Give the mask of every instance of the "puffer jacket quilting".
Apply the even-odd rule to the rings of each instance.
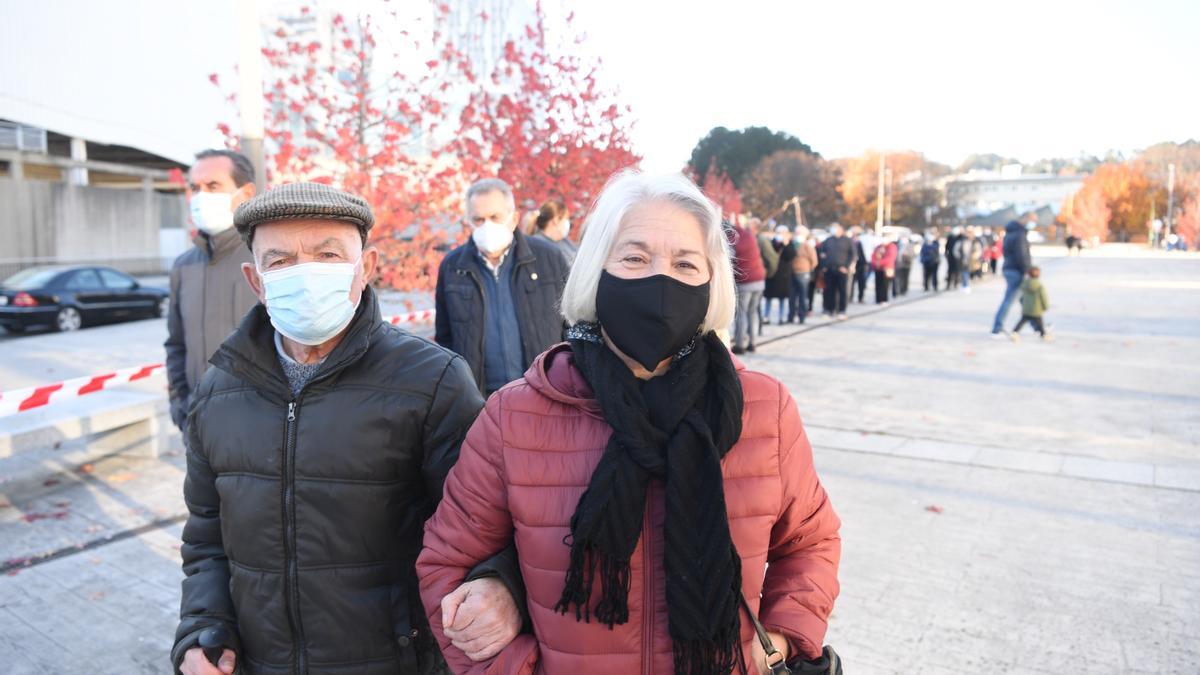
[[[240,640],[239,666],[244,673],[361,675],[436,671],[441,665],[418,598],[414,566],[424,523],[440,499],[444,477],[456,459],[460,442],[482,404],[465,361],[444,349],[382,322],[374,293],[368,288],[347,334],[299,396],[293,397],[276,358],[272,328],[262,305],[253,310],[212,359],[215,366],[203,377],[190,416],[185,498],[191,514],[184,529],[181,619],[172,656],[175,665],[203,629],[223,624]]]
[[[663,559],[665,510],[663,483],[651,482],[642,536],[631,559],[630,621],[611,630],[602,624],[578,622],[553,610],[562,592],[570,550],[564,542],[575,508],[612,433],[566,347],[560,345],[539,358],[525,375],[493,396],[464,441],[461,459],[448,477],[443,502],[426,526],[425,547],[417,564],[425,610],[450,665],[457,672],[520,673],[671,673],[673,664],[668,627]],[[836,573],[840,553],[839,522],[813,469],[810,448],[791,397],[777,380],[739,367],[745,400],[743,436],[722,461],[731,534],[743,561],[743,590],[769,630],[783,632],[796,647],[811,657],[818,655],[838,588]],[[494,659],[475,665],[450,644],[441,632],[439,600],[462,580],[467,569],[515,539],[526,587],[534,634],[522,634]],[[753,633],[743,612],[742,643],[748,660]],[[595,585],[592,606],[601,590]]]

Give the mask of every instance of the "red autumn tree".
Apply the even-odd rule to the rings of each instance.
[[[1107,240],[1111,213],[1102,191],[1098,185],[1085,182],[1084,186],[1077,192],[1065,200],[1059,214],[1058,219],[1065,224],[1070,234],[1088,240],[1095,238],[1102,242]]]
[[[449,6],[434,1],[431,20],[394,34],[410,52],[427,55],[421,67],[382,74],[376,25],[371,16],[330,15],[328,33],[281,27],[269,36],[265,48],[266,149],[269,181],[311,180],[329,183],[364,197],[373,207],[377,223],[371,238],[383,255],[379,283],[403,291],[429,291],[435,286],[437,267],[455,232],[459,241],[466,234],[451,227],[461,214],[460,196],[467,183],[483,175],[497,175],[511,182],[520,198],[562,198],[575,209],[588,205],[612,172],[639,160],[630,150],[624,114],[596,82],[597,67],[553,51],[541,8],[519,39],[509,40],[493,73],[481,74],[464,46],[483,36],[455,35],[448,28]],[[234,147],[237,139],[228,125],[218,125]],[[302,16],[316,11],[303,6]]]
[[[539,1],[533,19],[520,38],[506,41],[493,72],[481,74],[470,60],[458,59],[456,63],[462,80],[474,84],[459,116],[455,141],[446,148],[457,156],[467,177],[495,175],[511,184],[519,201],[530,200],[539,204],[550,198],[560,199],[573,211],[587,210],[613,172],[639,164],[641,158],[633,152],[629,136],[629,107],[618,105],[616,93],[602,88],[597,79],[599,64],[587,62],[574,54],[573,47],[582,42],[582,36],[572,34],[573,15],[568,15],[563,25],[568,39],[555,41]],[[448,39],[441,50],[447,54],[460,51]]]
[[[715,166],[715,162],[710,162],[710,166],[700,187],[702,191],[719,209],[723,218],[735,222],[743,212],[743,204],[742,195],[725,172],[718,170]],[[696,172],[689,166],[685,166],[681,171],[693,181],[697,181]]]

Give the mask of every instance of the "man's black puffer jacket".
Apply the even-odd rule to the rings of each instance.
[[[414,563],[421,548],[424,523],[441,500],[443,480],[457,458],[461,441],[483,404],[471,372],[461,357],[382,322],[375,295],[368,287],[345,337],[298,396],[293,397],[277,359],[273,330],[262,304],[254,308],[216,354],[195,396],[190,415],[185,496],[190,515],[184,530],[181,619],[172,656],[175,667],[205,628],[223,625],[231,630],[241,672],[270,675],[319,673],[356,675],[441,672],[444,664],[428,629],[417,590]]]

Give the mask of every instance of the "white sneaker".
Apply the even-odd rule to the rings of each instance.
[[[837,315],[837,320],[841,321],[845,321],[848,317],[846,313],[842,313]]]
[[[1006,338],[1005,331],[999,331],[997,332],[992,332],[989,337],[993,340],[1001,340]]]
[[[1013,343],[1019,343],[1020,339],[1019,335],[1015,332],[1004,331],[1004,333],[1010,338]]]

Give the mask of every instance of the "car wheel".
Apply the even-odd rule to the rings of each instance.
[[[157,304],[155,312],[155,317],[163,317],[169,312],[170,301],[169,297],[163,297]]]
[[[73,307],[64,307],[59,310],[56,319],[56,327],[59,332],[67,332],[77,330],[82,327],[82,318],[78,310]]]

